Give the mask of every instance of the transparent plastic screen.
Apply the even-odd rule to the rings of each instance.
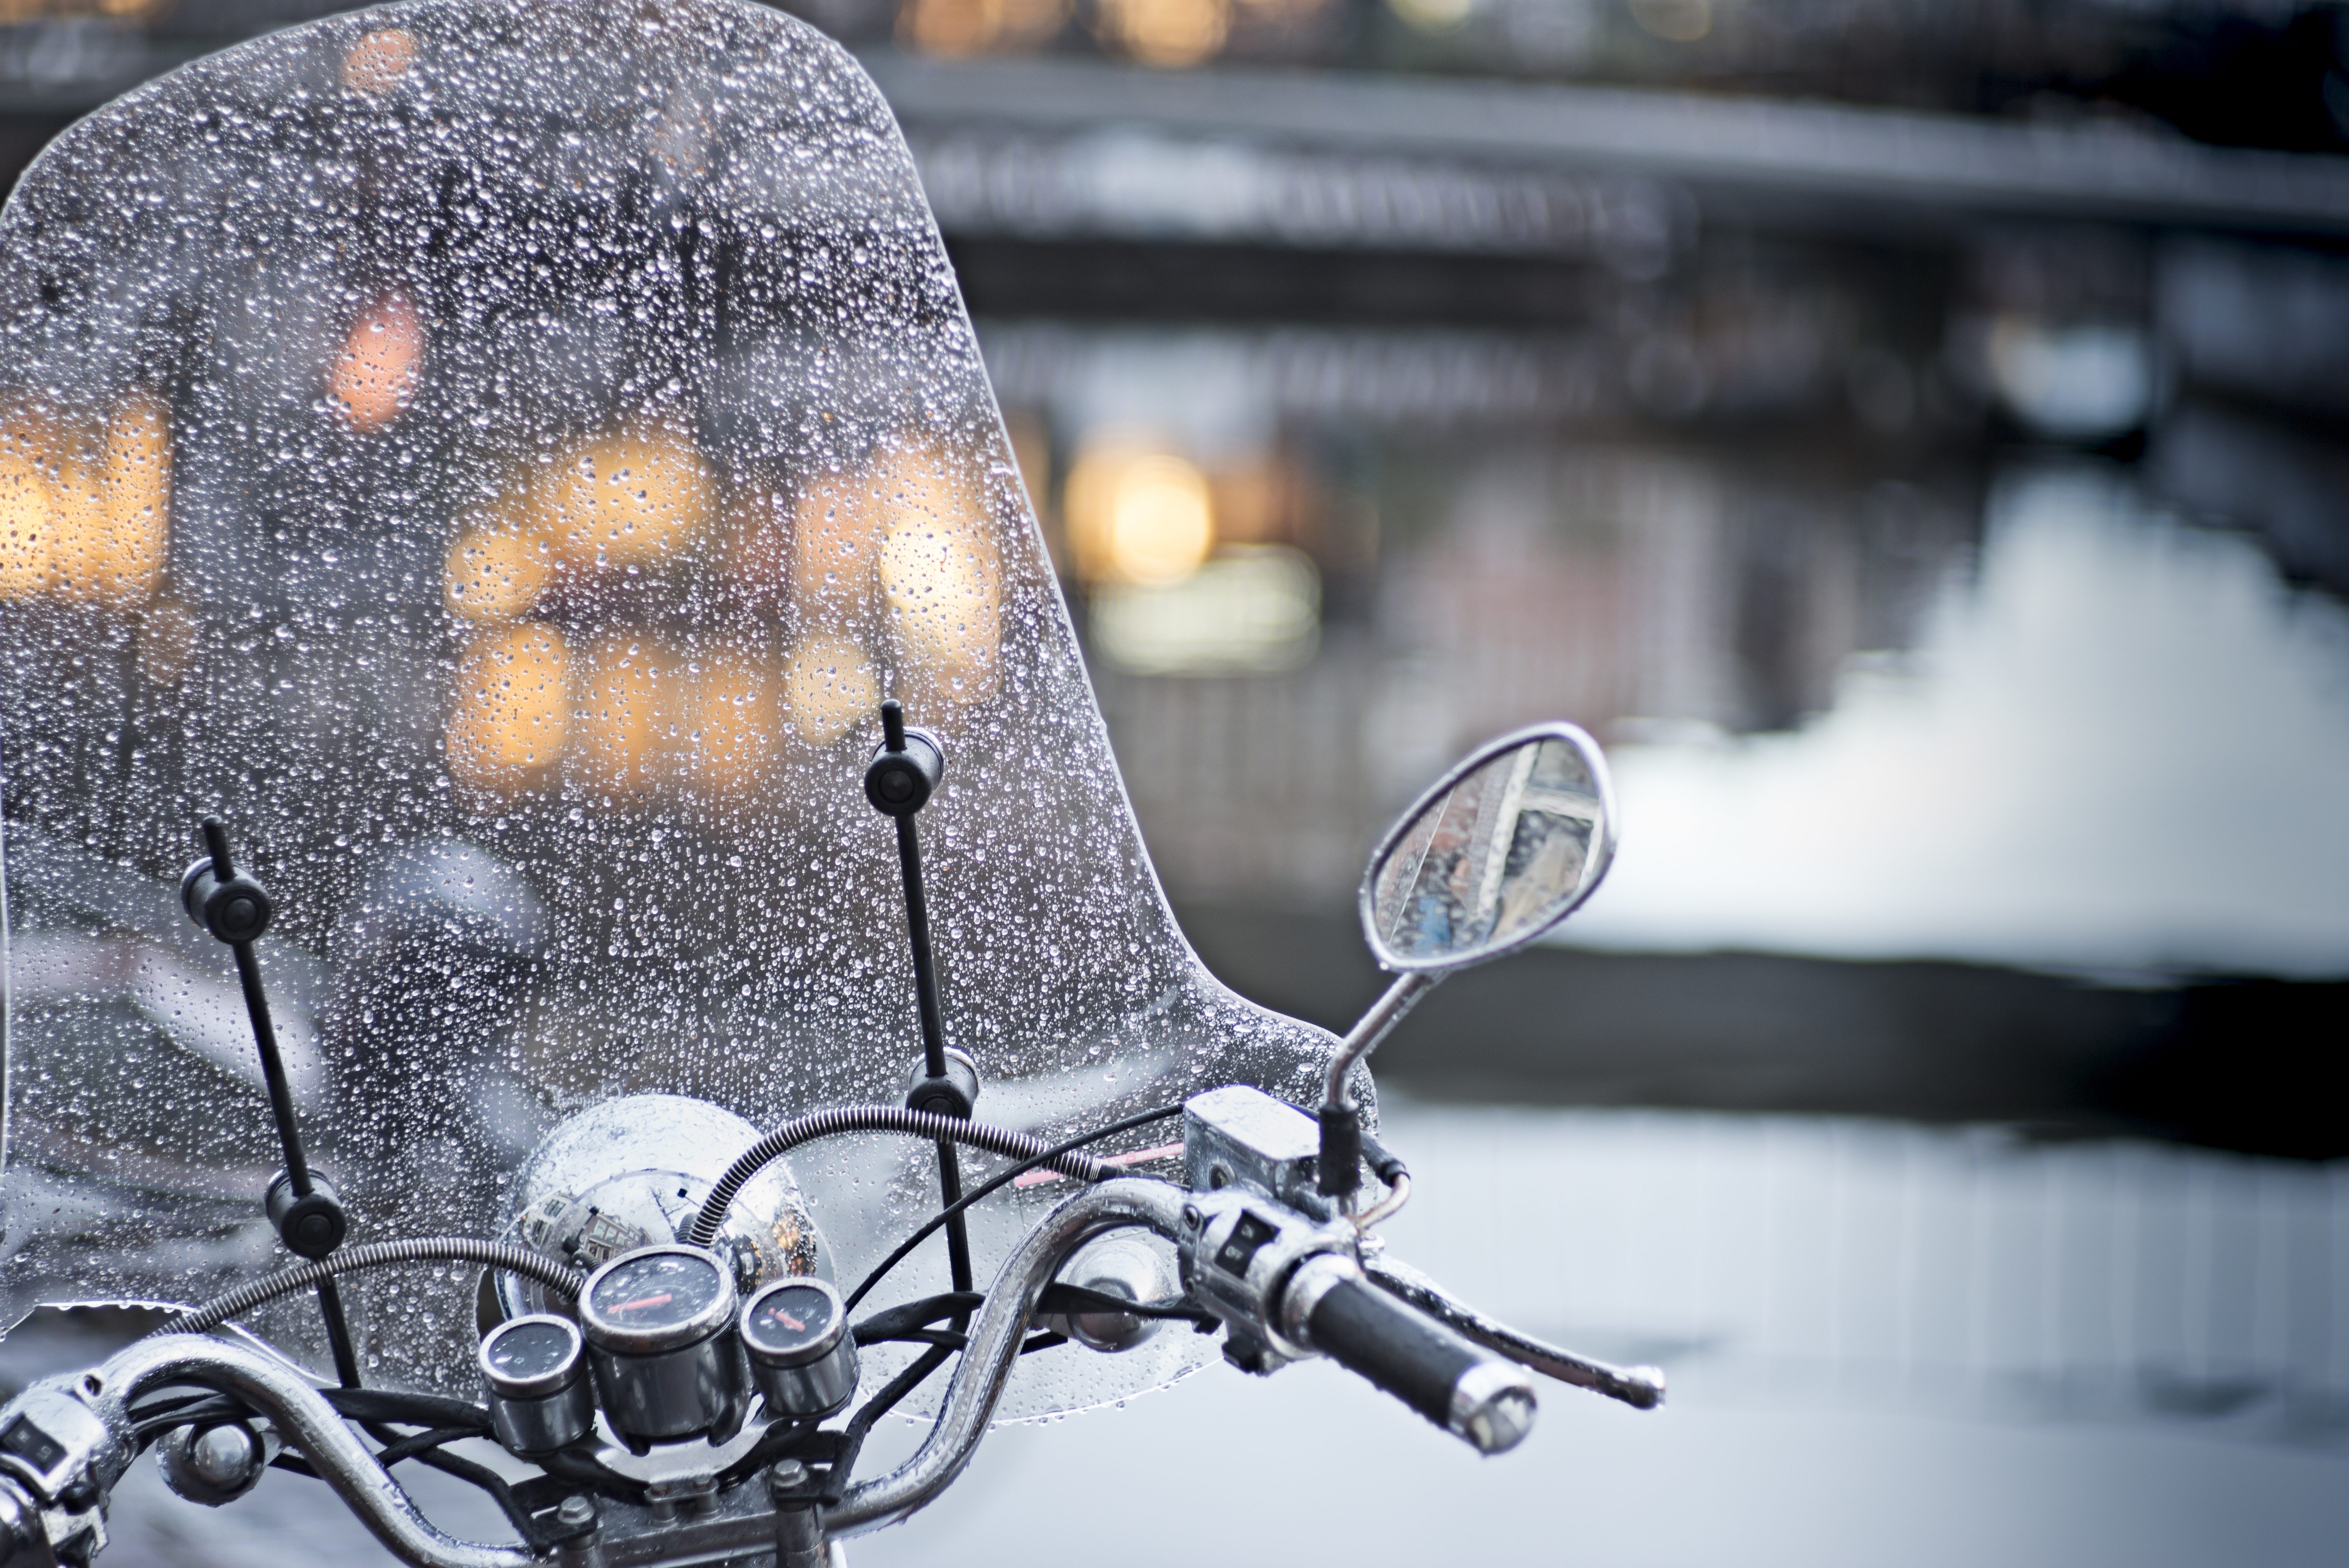
[[[632,1093],[691,1096],[764,1128],[820,1106],[901,1100],[920,1047],[895,834],[860,789],[885,695],[946,742],[946,782],[920,818],[948,1041],[979,1064],[981,1119],[1061,1138],[1225,1081],[1308,1097],[1328,1037],[1238,1001],[1206,975],[1173,925],[1142,849],[944,253],[886,107],[843,51],[787,16],[720,0],[425,3],[305,25],[193,64],[81,121],[41,156],[0,222],[0,588],[10,966],[6,1297],[197,1299],[289,1261],[259,1213],[277,1154],[230,954],[178,906],[200,820],[216,812],[280,911],[259,949],[305,1132],[351,1210],[353,1240],[506,1233],[516,1171],[563,1119]],[[940,1202],[928,1145],[875,1135],[811,1144],[790,1156],[838,1278],[851,1284]],[[346,1288],[369,1380],[471,1390],[473,1275],[451,1266],[355,1275]],[[1213,1342],[1174,1331],[1121,1356],[1069,1347],[1024,1358],[1005,1413],[1028,1416],[1122,1398],[1200,1364]],[[971,1213],[980,1284],[1067,1182],[1007,1189]],[[305,1295],[247,1322],[323,1366],[316,1304]],[[869,1305],[946,1288],[943,1247],[932,1242]],[[1137,1153],[1180,1137],[1168,1120],[1102,1146]],[[967,1150],[967,1185],[1005,1164]]]

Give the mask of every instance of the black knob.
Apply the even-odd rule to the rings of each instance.
[[[255,941],[266,931],[274,916],[274,903],[261,883],[247,875],[234,874],[223,881],[215,877],[212,857],[204,857],[190,866],[181,880],[182,903],[191,920],[222,942],[233,944]]]
[[[316,1260],[328,1256],[339,1247],[347,1234],[347,1219],[332,1185],[314,1171],[311,1175],[312,1191],[305,1196],[295,1197],[290,1175],[282,1171],[272,1181],[264,1198],[264,1210],[286,1247],[296,1255]]]
[[[893,748],[885,743],[869,764],[864,785],[869,802],[884,815],[903,818],[920,811],[942,779],[945,763],[943,747],[932,733],[909,727],[902,732],[902,748]]]

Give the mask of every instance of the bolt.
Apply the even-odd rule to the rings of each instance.
[[[768,1471],[768,1482],[771,1494],[778,1495],[794,1491],[808,1484],[811,1473],[807,1465],[800,1460],[788,1458],[778,1461]]]
[[[584,1494],[574,1494],[564,1499],[554,1512],[558,1523],[568,1528],[578,1529],[590,1525],[595,1522],[595,1511],[592,1501]]]
[[[210,1428],[195,1437],[188,1447],[188,1464],[197,1478],[211,1486],[228,1491],[242,1487],[253,1480],[262,1459],[260,1445],[251,1431],[242,1424],[233,1423]]]

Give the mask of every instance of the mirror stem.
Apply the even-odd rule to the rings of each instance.
[[[1320,1109],[1320,1153],[1317,1163],[1319,1190],[1322,1195],[1336,1198],[1350,1197],[1359,1183],[1361,1130],[1359,1111],[1348,1091],[1347,1079],[1354,1065],[1368,1056],[1418,1000],[1444,976],[1441,971],[1411,971],[1399,976],[1351,1029],[1331,1058],[1326,1072],[1324,1102]]]

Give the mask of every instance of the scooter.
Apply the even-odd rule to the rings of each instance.
[[[1409,1197],[1408,1169],[1379,1142],[1367,1055],[1436,979],[1538,939],[1593,892],[1611,861],[1617,816],[1601,753],[1573,726],[1544,724],[1480,747],[1409,810],[1372,857],[1360,900],[1366,938],[1396,981],[1343,1041],[1243,1002],[1208,977],[1174,925],[1126,805],[1054,575],[901,138],[854,64],[801,23],[729,0],[427,0],[296,27],[186,67],[81,122],[43,154],[0,216],[0,634],[10,963],[6,1305],[131,1303],[158,1327],[85,1372],[37,1381],[0,1411],[0,1563],[85,1563],[105,1544],[108,1496],[144,1449],[180,1497],[225,1505],[274,1467],[318,1477],[401,1560],[417,1564],[819,1563],[937,1497],[994,1423],[1106,1406],[1222,1358],[1256,1374],[1327,1355],[1488,1454],[1514,1447],[1535,1416],[1529,1369],[1648,1408],[1663,1385],[1516,1334],[1383,1253],[1373,1229]],[[479,1485],[506,1512],[517,1544],[451,1540],[393,1479],[409,1462]],[[904,1465],[860,1476],[866,1436],[893,1410],[930,1422]]]

